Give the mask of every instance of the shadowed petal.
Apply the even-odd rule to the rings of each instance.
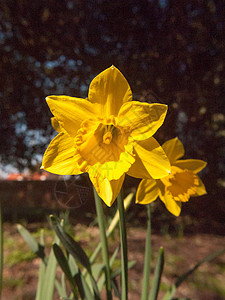
[[[198,177],[199,184],[196,188],[196,194],[195,194],[191,196],[201,196],[207,194],[207,192],[203,183],[201,179],[199,178]]]
[[[143,179],[139,185],[138,188],[136,196],[136,203],[143,204],[148,204],[154,201],[158,197],[159,193],[159,188],[158,188],[156,180],[150,179]]]
[[[54,117],[52,117],[51,120],[51,124],[55,131],[56,129],[57,132],[61,132],[63,129],[61,122],[58,122],[56,118]]]
[[[202,160],[192,159],[187,159],[185,160],[180,160],[176,161],[173,165],[178,167],[182,169],[187,169],[193,171],[194,173],[198,173],[199,172],[204,168],[205,168],[207,164],[206,162]]]
[[[176,137],[177,138],[174,138],[165,142],[162,146],[162,147],[164,150],[169,159],[171,164],[173,164],[175,161],[183,156],[184,156],[184,149],[183,145],[180,140]]]
[[[180,215],[182,203],[178,201],[175,201],[169,194],[165,193],[164,195],[160,194],[160,198],[165,205],[168,211],[173,214],[173,215],[178,216]]]

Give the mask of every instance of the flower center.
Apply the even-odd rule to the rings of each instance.
[[[199,184],[199,182],[198,178],[192,171],[188,170],[183,170],[176,167],[172,166],[171,170],[172,172],[170,175],[164,178],[160,179],[164,184],[165,186],[165,192],[167,192],[177,201],[186,202],[189,200],[190,196],[194,195],[196,192],[196,188]]]
[[[102,142],[107,145],[108,145],[112,142],[113,138],[113,136],[115,136],[117,132],[117,128],[112,124],[107,124],[109,125],[102,125],[102,129],[101,127],[100,131],[102,130],[103,137],[102,138]]]
[[[103,164],[107,162],[118,162],[122,153],[128,151],[125,149],[128,142],[129,133],[125,131],[120,127],[116,125],[116,120],[113,116],[105,119],[101,118],[91,119],[85,120],[82,124],[81,128],[79,129],[75,138],[75,147],[76,151],[75,154],[78,158],[78,164],[84,166],[83,170],[87,170],[88,166],[92,166],[98,163]]]
[[[107,132],[103,135],[103,143],[109,145],[111,143],[112,139],[112,133],[109,131]]]

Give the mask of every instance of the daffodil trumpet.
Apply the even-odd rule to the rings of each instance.
[[[159,179],[167,176],[170,171],[170,163],[164,151],[157,141],[152,136],[163,123],[166,115],[167,109],[166,105],[156,103],[150,104],[132,100],[132,93],[129,84],[122,74],[116,67],[112,66],[104,71],[94,78],[89,87],[88,97],[84,99],[67,96],[48,96],[46,99],[50,109],[53,114],[52,123],[53,128],[58,131],[58,135],[51,141],[43,157],[42,169],[60,175],[76,175],[87,172],[98,194],[108,206],[112,205],[120,191],[126,173],[137,178],[143,178],[150,177],[155,179]]]

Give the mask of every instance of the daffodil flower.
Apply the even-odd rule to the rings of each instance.
[[[170,171],[170,163],[165,153],[159,144],[152,136],[163,123],[167,110],[167,106],[162,104],[151,104],[132,101],[132,93],[129,84],[118,69],[113,66],[104,71],[94,78],[90,85],[89,90],[88,97],[84,99],[66,96],[48,96],[46,99],[50,109],[54,116],[52,119],[52,127],[60,133],[52,140],[45,153],[43,158],[42,169],[60,175],[75,175],[87,172],[97,192],[107,205],[111,206],[118,194],[124,181],[125,172],[133,176],[143,178],[147,175],[153,178],[161,178],[167,176]]]
[[[154,178],[143,179],[139,185],[136,197],[136,203],[145,204],[153,202],[158,196],[165,205],[168,210],[177,217],[181,211],[181,206],[182,202],[187,202],[191,196],[200,196],[206,193],[205,187],[201,180],[197,174],[199,172],[206,166],[206,162],[201,160],[193,159],[179,160],[184,154],[184,148],[182,143],[178,138],[174,138],[164,143],[162,146],[170,161],[171,165],[171,173],[167,176],[160,179],[152,179]]]

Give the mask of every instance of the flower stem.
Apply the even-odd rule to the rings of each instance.
[[[150,204],[148,204],[146,205],[147,211],[147,228],[145,246],[145,254],[144,265],[143,278],[142,291],[142,295],[141,300],[147,300],[148,298],[149,290],[150,274],[150,270],[151,252],[151,217]]]
[[[107,300],[111,300],[112,298],[112,293],[111,276],[111,272],[109,263],[108,248],[107,240],[106,236],[104,218],[104,214],[102,204],[102,200],[101,200],[94,187],[94,195],[96,208],[98,223],[100,231],[101,241],[101,245],[103,262],[105,266],[105,272],[106,286]]]
[[[120,229],[121,247],[121,278],[122,276],[121,285],[121,300],[127,300],[128,296],[128,265],[127,246],[127,240],[126,229],[125,216],[123,199],[121,191],[120,192],[117,198],[117,201],[119,213],[119,225]]]

